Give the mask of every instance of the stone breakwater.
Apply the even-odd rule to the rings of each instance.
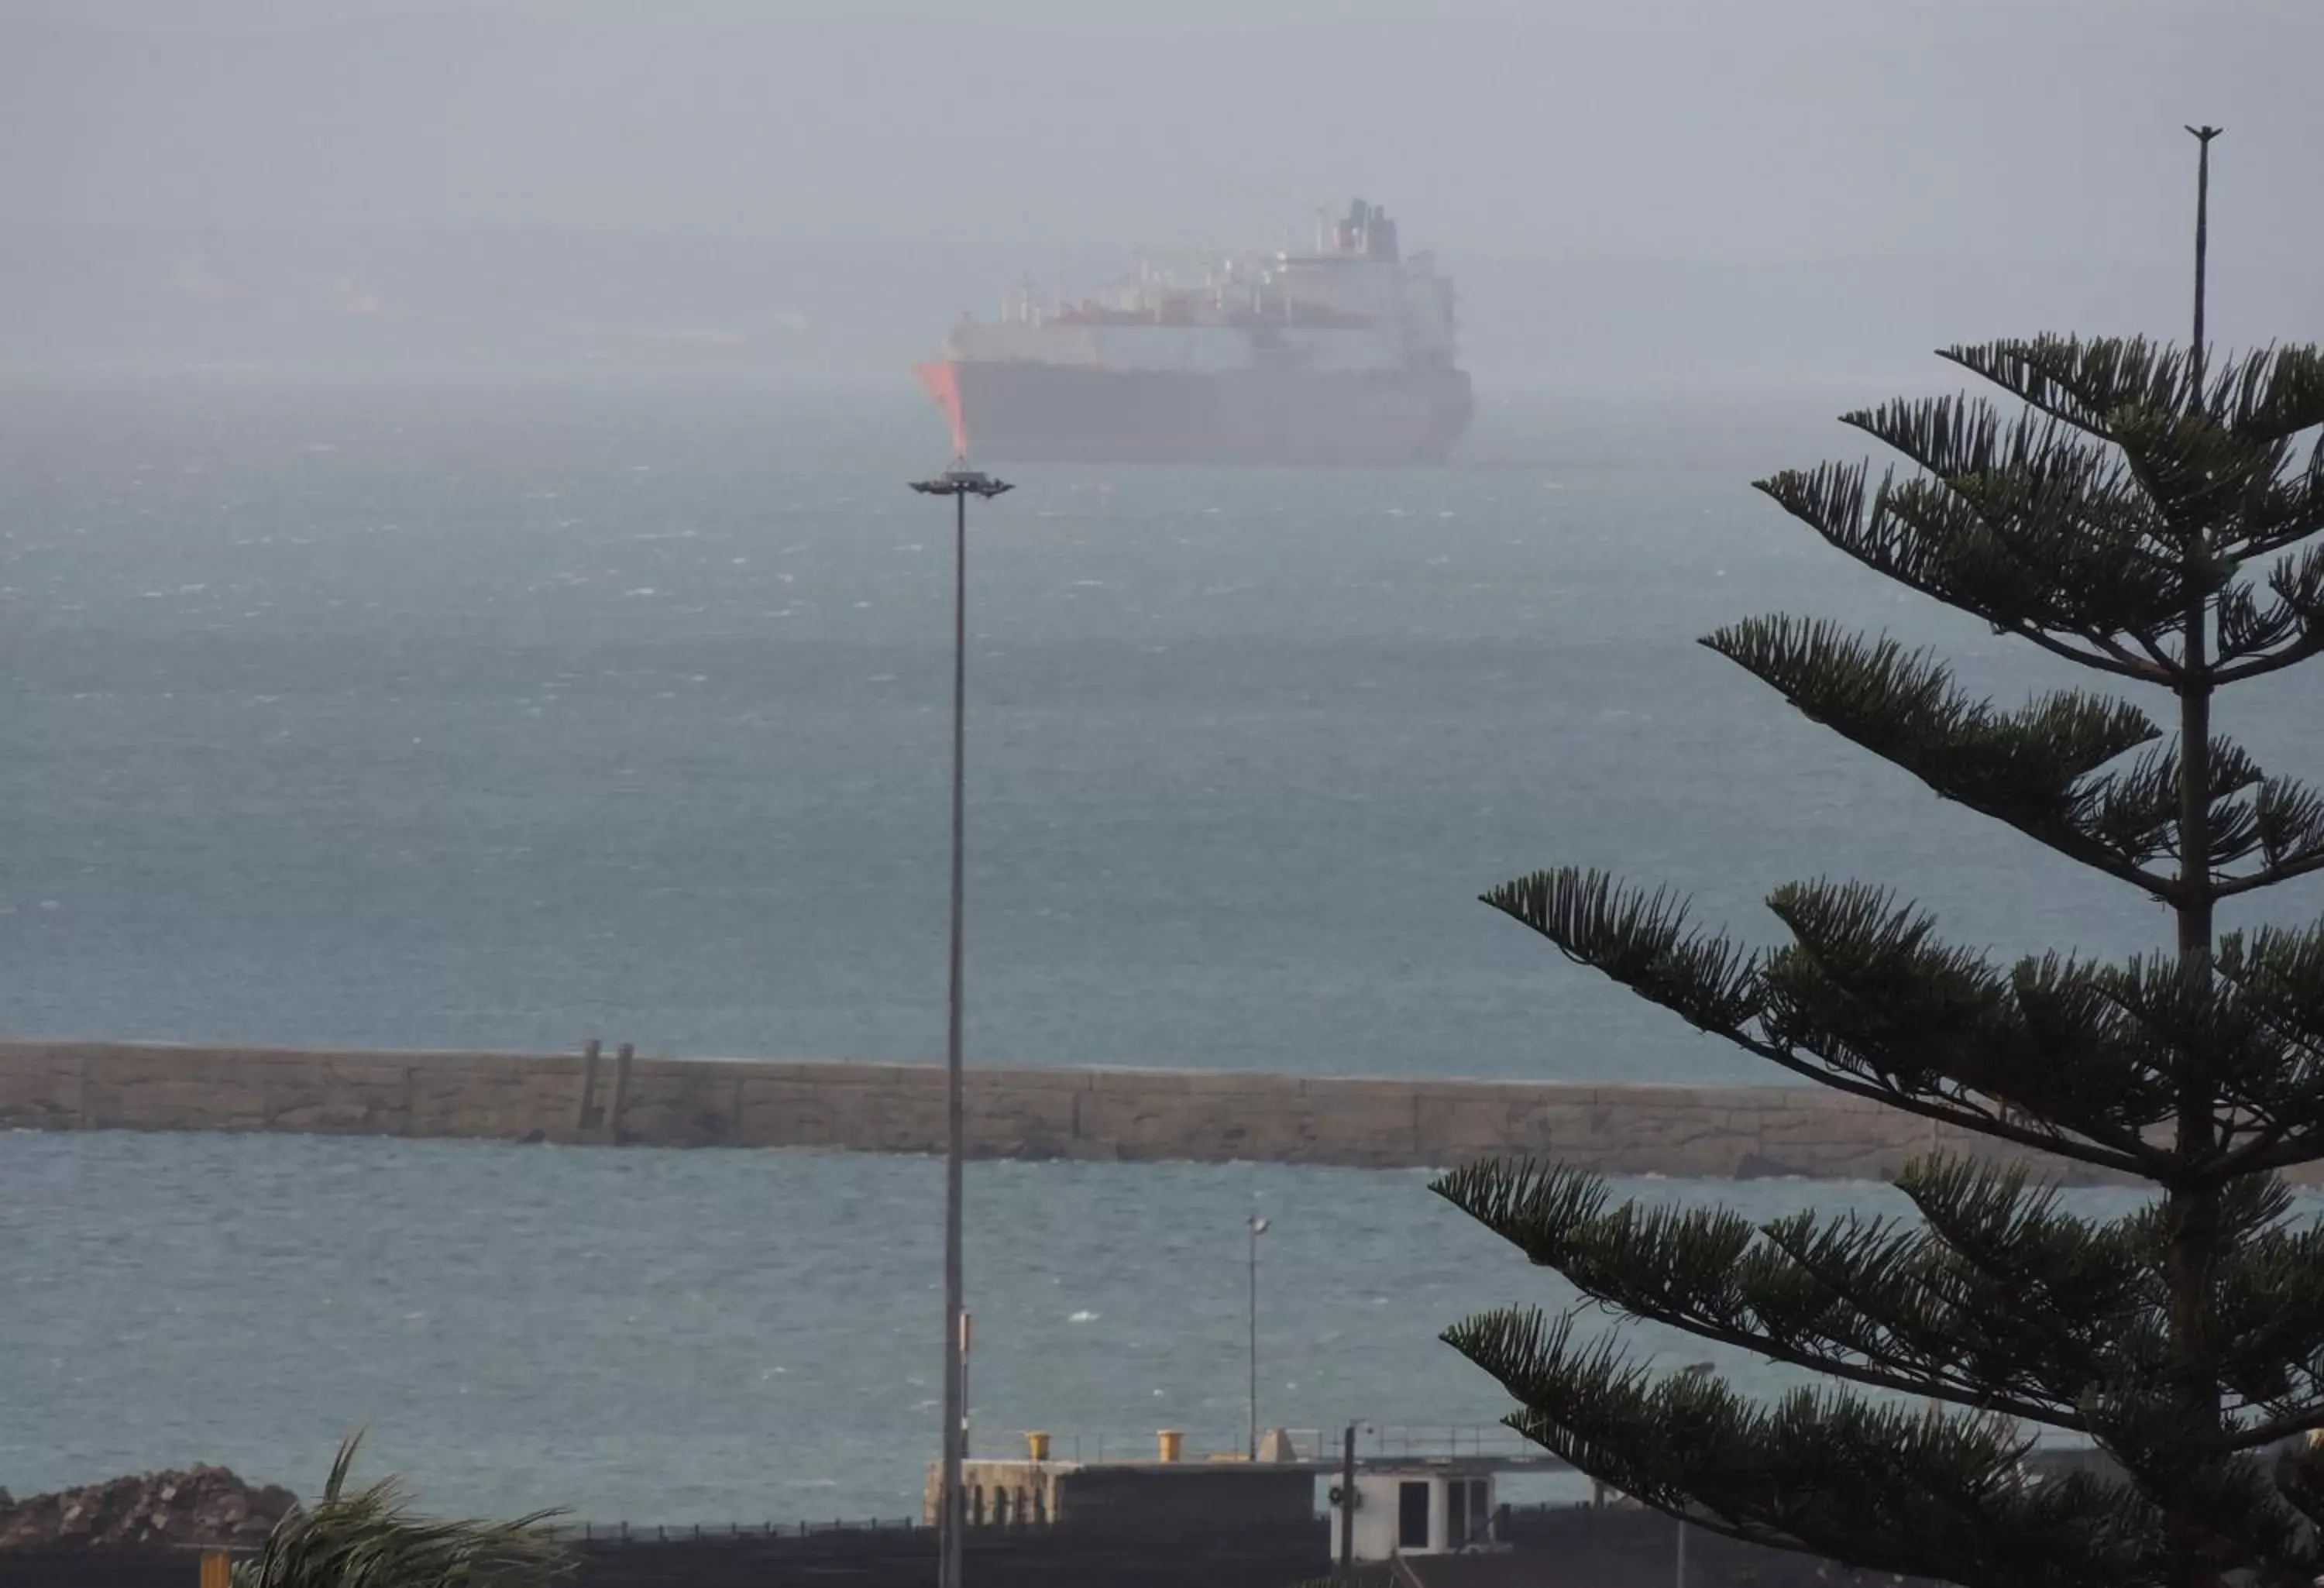
[[[971,1064],[966,1083],[970,1153],[986,1159],[1288,1162],[1382,1168],[1447,1167],[1489,1156],[1537,1155],[1602,1172],[1710,1178],[1785,1176],[1881,1179],[1931,1147],[1989,1151],[1994,1145],[1817,1086],[1625,1085],[1425,1078],[1361,1078],[1240,1072]],[[266,1048],[0,1039],[0,1129],[266,1131],[669,1147],[797,1148],[901,1153],[941,1152],[945,1131],[944,1071],[933,1065],[853,1062],[632,1058],[626,1048],[561,1054]]]

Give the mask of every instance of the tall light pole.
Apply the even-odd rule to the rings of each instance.
[[[2206,277],[2208,242],[2208,198],[2210,144],[2225,129],[2210,125],[2187,126],[2185,130],[2199,142],[2198,198],[2195,238],[2193,324],[2190,349],[2190,383],[2194,402],[2200,407],[2206,364]]]
[[[1267,1232],[1270,1223],[1266,1218],[1253,1214],[1249,1221],[1250,1235],[1248,1457],[1255,1463],[1259,1454],[1259,1432],[1257,1401],[1257,1335],[1259,1237]]]
[[[945,1300],[943,1401],[940,1465],[941,1479],[939,1588],[960,1588],[964,1522],[961,1471],[965,1433],[965,1329],[962,1213],[964,1149],[963,1039],[966,576],[966,501],[973,495],[989,499],[1010,489],[1010,485],[965,466],[963,459],[941,476],[911,484],[915,492],[952,497],[956,501],[947,1049],[947,1143],[945,1216]]]

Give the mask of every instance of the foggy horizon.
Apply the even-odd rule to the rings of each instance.
[[[1703,0],[1438,6],[1196,0],[1128,18],[1039,0],[954,5],[530,4],[523,0],[217,0],[194,15],[160,0],[23,0],[1,20],[0,268],[0,365],[730,365],[814,375],[894,374],[1025,278],[1087,294],[1129,271],[1133,252],[1304,246],[1319,206],[1381,202],[1460,289],[1463,362],[1488,379],[1770,380],[1911,374],[1939,344],[2045,329],[2183,335],[2194,160],[2182,122],[2223,122],[2214,189],[2214,326],[2224,343],[2319,335],[2324,216],[2291,203],[2324,132],[2305,71],[2324,51],[2324,12],[2276,4],[1777,5],[1741,16]]]

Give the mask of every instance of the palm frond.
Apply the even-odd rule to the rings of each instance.
[[[318,1503],[293,1511],[270,1536],[260,1556],[235,1567],[235,1588],[537,1588],[567,1575],[573,1563],[568,1554],[540,1529],[557,1512],[548,1510],[506,1521],[427,1519],[413,1513],[401,1482],[393,1475],[353,1491],[348,1481],[362,1438],[360,1433],[341,1443]]]

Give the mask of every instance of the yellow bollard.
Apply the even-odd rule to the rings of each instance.
[[[1174,1463],[1179,1462],[1182,1436],[1181,1430],[1157,1430],[1157,1437],[1160,1463]]]
[[[222,1551],[207,1551],[200,1556],[199,1588],[231,1588],[231,1565],[229,1556]]]
[[[1041,1431],[1028,1431],[1025,1436],[1028,1445],[1030,1462],[1037,1463],[1046,1463],[1049,1459],[1050,1437],[1048,1433]]]

